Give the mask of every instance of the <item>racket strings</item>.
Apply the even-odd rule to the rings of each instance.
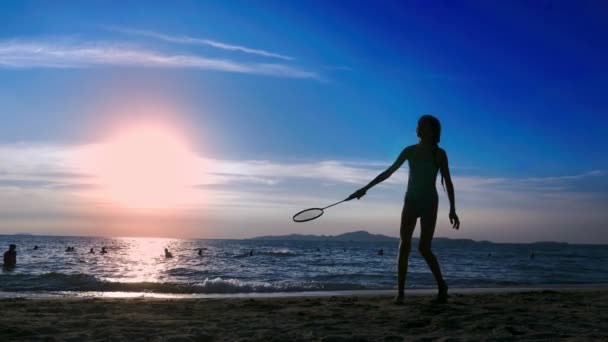
[[[319,208],[312,208],[300,212],[296,214],[293,216],[293,220],[297,222],[303,222],[312,220],[317,218],[323,214],[323,210]]]

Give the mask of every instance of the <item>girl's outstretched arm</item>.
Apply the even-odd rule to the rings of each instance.
[[[387,169],[380,174],[369,183],[369,184],[350,195],[346,200],[351,200],[355,198],[359,199],[365,195],[367,190],[387,179],[396,171],[400,168],[407,159],[409,155],[410,148],[406,147],[400,154],[394,163]]]
[[[450,173],[449,169],[447,153],[441,149],[442,153],[441,152],[440,170],[444,179],[447,192],[450,204],[450,211],[449,216],[450,222],[453,226],[454,229],[459,229],[460,222],[458,217],[456,213],[455,204],[455,196],[453,184]]]

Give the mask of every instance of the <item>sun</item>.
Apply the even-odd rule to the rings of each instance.
[[[191,201],[195,196],[194,187],[198,182],[200,176],[201,160],[191,150],[185,140],[173,129],[166,125],[156,123],[134,125],[114,135],[106,141],[88,148],[84,156],[84,166],[93,179],[97,195],[116,204],[126,207],[144,209],[172,209]]]

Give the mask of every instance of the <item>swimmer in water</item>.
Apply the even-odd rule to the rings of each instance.
[[[16,249],[16,245],[14,244],[10,244],[9,246],[9,250],[4,253],[3,258],[3,267],[8,268],[12,268],[16,266],[17,256]]]
[[[89,254],[95,254],[95,252],[93,248],[90,248]]]
[[[199,248],[198,251],[198,255],[201,256],[202,256],[202,248]]]
[[[106,247],[102,247],[101,252],[100,250],[100,254],[104,254],[108,253],[108,250],[107,252]]]
[[[407,161],[409,165],[409,178],[401,216],[399,253],[398,262],[398,292],[394,302],[398,304],[403,304],[405,283],[408,266],[408,257],[410,252],[412,235],[419,217],[421,230],[418,248],[433,274],[438,286],[437,302],[442,303],[447,301],[448,287],[442,275],[439,263],[431,248],[436,224],[438,204],[438,196],[436,188],[436,176],[440,171],[442,183],[447,190],[450,205],[449,218],[453,229],[459,229],[460,223],[455,207],[454,189],[449,169],[447,153],[437,145],[440,141],[441,127],[439,120],[432,115],[424,115],[418,121],[416,132],[419,139],[419,143],[405,148],[393,164],[368,184],[351,195],[347,200],[358,199],[364,196],[369,189],[387,179]]]
[[[169,252],[168,248],[165,248],[165,258],[173,258],[173,255]]]

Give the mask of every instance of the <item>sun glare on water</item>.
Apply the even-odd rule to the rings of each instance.
[[[94,145],[85,152],[83,165],[94,179],[94,183],[98,189],[97,195],[115,204],[130,208],[147,209],[172,209],[197,199],[194,188],[200,176],[201,168],[201,161],[191,150],[185,140],[174,130],[162,124],[143,124],[130,127],[113,136],[104,143]]]

